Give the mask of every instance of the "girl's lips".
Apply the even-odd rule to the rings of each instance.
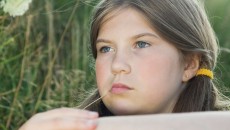
[[[126,92],[133,89],[130,88],[130,87],[124,84],[120,83],[117,83],[113,84],[111,89],[110,92],[114,94],[120,94]]]

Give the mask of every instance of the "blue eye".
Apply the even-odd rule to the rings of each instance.
[[[105,47],[101,47],[100,50],[101,53],[106,53],[111,51],[111,47],[103,46]]]
[[[136,47],[139,48],[145,48],[150,46],[150,44],[146,42],[142,41],[138,41],[137,43],[136,41]]]

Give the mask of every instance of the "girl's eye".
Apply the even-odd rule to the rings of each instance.
[[[103,46],[105,47],[101,47],[99,51],[102,53],[106,53],[111,51],[113,49],[111,47]]]
[[[137,43],[136,41],[136,47],[139,48],[145,48],[150,46],[150,44],[146,42],[142,41],[138,41]]]

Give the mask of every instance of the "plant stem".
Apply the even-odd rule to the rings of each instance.
[[[21,67],[20,78],[18,84],[16,88],[15,94],[13,100],[13,102],[11,106],[12,109],[10,109],[10,114],[9,114],[6,126],[7,130],[8,129],[11,123],[12,118],[13,114],[13,110],[15,109],[13,109],[16,103],[19,92],[22,85],[23,77],[24,79],[24,74],[26,66],[27,58],[27,53],[29,46],[29,40],[31,28],[32,19],[33,19],[32,15],[29,15],[27,18],[27,25],[25,37],[25,46],[23,52],[23,57]]]

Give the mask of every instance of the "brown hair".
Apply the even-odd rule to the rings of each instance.
[[[156,29],[159,35],[166,40],[171,43],[181,52],[183,59],[187,59],[197,53],[200,57],[200,68],[206,68],[212,70],[214,70],[216,64],[218,53],[218,46],[216,37],[208,19],[207,15],[204,9],[203,4],[195,0],[102,0],[95,9],[91,26],[90,38],[91,42],[91,47],[93,55],[96,60],[97,54],[95,42],[97,39],[100,28],[103,23],[105,17],[110,13],[115,10],[121,11],[127,7],[133,8],[143,14],[152,26],[152,27]],[[187,84],[186,88],[181,94],[174,108],[173,112],[181,112],[204,111],[222,110],[228,106],[224,105],[220,105],[219,95],[213,80],[205,76],[197,76],[189,80]],[[111,115],[104,105],[102,101],[87,109],[98,111],[101,116]],[[86,105],[87,103],[96,99],[100,97],[100,96],[97,90],[84,104]]]

